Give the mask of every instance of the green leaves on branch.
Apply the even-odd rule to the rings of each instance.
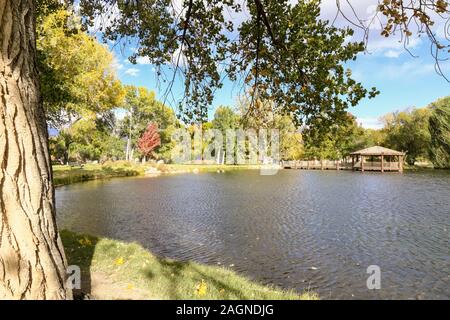
[[[365,129],[358,125],[355,117],[349,113],[347,113],[342,121],[331,126],[326,133],[319,126],[311,126],[304,129],[303,134],[305,142],[305,158],[310,159],[342,159],[346,157],[352,152],[361,148],[372,146],[373,145],[367,145],[367,141],[365,138]]]
[[[384,126],[383,130],[386,136],[384,142],[387,146],[396,150],[405,151],[407,152],[406,160],[409,164],[413,165],[416,160],[427,158],[430,144],[430,132],[428,128],[428,121],[430,114],[430,108],[423,108],[421,109],[415,109],[388,114],[383,117]]]
[[[124,93],[120,82],[116,76],[114,66],[114,57],[107,47],[98,43],[96,39],[90,36],[83,30],[78,17],[66,10],[57,10],[42,19],[37,28],[37,39],[38,57],[41,79],[41,87],[44,104],[50,125],[55,128],[60,128],[86,114],[106,112],[122,104]]]
[[[263,99],[273,100],[275,107],[285,112],[293,113],[298,124],[312,125],[314,123],[326,128],[337,121],[345,121],[347,107],[355,105],[369,93],[362,85],[351,78],[351,73],[342,66],[344,62],[355,59],[357,54],[365,49],[362,43],[345,42],[354,32],[350,29],[339,29],[329,26],[328,23],[319,19],[319,1],[302,1],[295,5],[291,5],[286,1],[261,1],[262,6],[254,5],[260,1],[248,1],[248,7],[252,15],[250,20],[243,22],[240,28],[240,41],[234,45],[238,54],[234,61],[236,65],[236,74],[247,73],[245,81],[255,94]],[[264,20],[272,22],[270,31]],[[371,96],[376,95],[376,90],[372,89]],[[231,78],[236,79],[235,73],[231,73]]]
[[[181,74],[184,82],[184,95],[179,99],[179,112],[185,122],[205,121],[216,89],[222,87],[222,80],[225,75],[233,81],[243,80],[244,90],[264,100],[269,99],[274,102],[274,106],[285,113],[292,113],[298,123],[311,124],[318,118],[324,127],[345,119],[346,109],[357,104],[362,98],[375,96],[378,92],[373,88],[370,92],[351,77],[351,73],[343,68],[343,63],[354,59],[364,48],[362,43],[345,42],[354,32],[349,29],[338,29],[319,19],[320,2],[316,0],[302,1],[294,5],[289,0],[250,0],[245,2],[247,7],[244,14],[239,1],[227,0],[186,0],[177,6],[169,0],[109,1],[96,0],[92,1],[80,0],[82,15],[93,18],[102,14],[109,23],[102,28],[106,40],[118,41],[124,37],[138,46],[132,61],[141,56],[147,57],[156,66],[159,75],[167,85],[167,96],[177,75],[164,77],[163,66]],[[236,16],[243,17],[244,21],[232,20]]]

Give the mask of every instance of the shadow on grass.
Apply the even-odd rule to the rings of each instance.
[[[223,292],[221,298],[226,299],[239,299],[244,300],[249,298],[240,288],[236,288],[229,284],[212,275],[202,271],[194,264],[188,261],[187,262],[170,260],[157,257],[157,261],[162,272],[157,276],[164,277],[166,282],[168,283],[169,299],[186,299],[186,293],[180,292],[180,284],[186,282],[186,274],[189,274],[189,278],[195,283],[203,281],[208,284],[208,290],[211,291]],[[156,277],[155,273],[149,269],[144,272],[149,279],[150,280]],[[192,292],[196,291],[194,287],[192,287]]]
[[[74,289],[73,293],[75,300],[83,300],[86,296],[91,294],[91,273],[90,269],[94,255],[95,249],[99,239],[96,237],[80,235],[76,235],[75,233],[65,230],[60,233],[65,250],[66,256],[69,265],[75,265],[81,268],[81,289]]]

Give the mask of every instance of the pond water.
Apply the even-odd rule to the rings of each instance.
[[[59,226],[75,231],[129,241],[136,241],[160,256],[224,266],[233,265],[233,269],[261,282],[301,291],[310,289],[317,292],[325,299],[450,299],[450,173],[443,171],[408,173],[366,173],[354,172],[283,170],[274,176],[261,176],[257,170],[222,173],[191,174],[150,178],[131,178],[95,181],[58,188],[56,194]],[[369,290],[366,285],[367,267],[375,264],[381,269],[381,290]]]

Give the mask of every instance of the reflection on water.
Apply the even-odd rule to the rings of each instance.
[[[359,173],[350,172],[285,170],[274,176],[259,176],[259,171],[170,176],[155,178],[131,178],[89,182],[59,188],[56,194],[59,224],[65,229],[130,241],[137,241],[155,253],[169,258],[188,259],[210,264],[234,265],[234,269],[262,282],[300,290],[310,289],[317,292],[324,298],[387,298],[391,299],[450,298],[450,173],[443,171],[399,174]],[[379,265],[381,269],[381,290],[368,290],[366,286],[366,270],[369,265]]]

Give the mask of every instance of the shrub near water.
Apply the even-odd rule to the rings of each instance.
[[[135,176],[143,174],[145,169],[144,167],[137,165],[133,165],[124,161],[118,162],[108,162],[102,165],[86,164],[83,168],[79,167],[61,166],[53,166],[53,181],[56,186],[66,185],[74,183],[92,180],[111,178],[116,177]]]
[[[109,239],[80,235],[67,231],[61,233],[69,264],[80,266],[84,275],[97,272],[106,274],[115,281],[119,281],[146,292],[148,297],[155,299],[305,299],[318,299],[317,295],[309,293],[300,295],[292,291],[284,291],[274,287],[264,286],[251,281],[226,268],[198,264],[193,262],[180,262],[155,256],[136,243],[125,243]]]

